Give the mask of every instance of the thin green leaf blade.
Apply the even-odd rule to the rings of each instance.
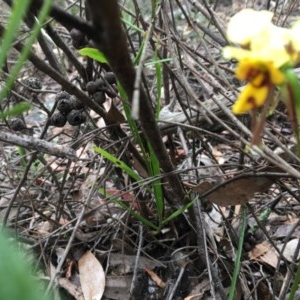
[[[5,85],[1,91],[0,94],[0,103],[2,102],[5,97],[6,97],[8,92],[11,88],[21,69],[31,50],[33,45],[37,38],[43,25],[43,23],[46,19],[52,5],[52,1],[50,0],[45,0],[41,9],[39,13],[36,21],[32,29],[31,34],[27,40],[24,47],[21,52],[19,56],[18,60],[11,71],[10,70],[10,75],[6,81]],[[16,3],[19,3],[23,1],[21,1],[16,1]],[[2,53],[2,48],[1,51]]]
[[[108,61],[104,54],[100,51],[99,50],[94,48],[90,48],[86,47],[79,50],[78,53],[83,56],[86,56],[92,59],[101,63],[108,63]]]
[[[22,114],[24,112],[29,110],[30,108],[30,104],[26,102],[21,102],[15,105],[10,109],[6,109],[5,111],[0,113],[0,119],[4,119],[5,118]]]
[[[12,8],[12,12],[1,41],[0,62],[0,68],[1,70],[3,66],[8,53],[12,43],[15,37],[16,32],[17,33],[21,23],[24,16],[27,11],[31,1],[29,0],[25,0],[21,1],[14,1],[13,4]]]
[[[122,161],[117,158],[109,153],[103,149],[96,146],[94,146],[94,151],[101,155],[113,163],[113,164],[118,166],[119,167],[136,181],[141,181],[142,179],[139,175],[132,170],[132,168],[131,168]]]
[[[180,215],[187,209],[192,205],[193,205],[197,198],[194,199],[183,206],[174,212],[169,216],[163,220],[163,224],[165,224],[174,219]]]

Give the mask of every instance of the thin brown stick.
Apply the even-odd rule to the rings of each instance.
[[[47,153],[51,155],[63,158],[67,158],[73,160],[78,160],[76,155],[75,150],[69,147],[60,145],[33,137],[28,135],[20,134],[13,133],[3,129],[0,129],[0,141],[14,145],[37,151]]]

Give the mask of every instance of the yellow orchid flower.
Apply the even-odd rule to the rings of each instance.
[[[233,58],[240,61],[247,59],[251,59],[260,60],[261,62],[272,63],[275,68],[279,68],[291,61],[291,56],[286,49],[285,46],[270,49],[267,47],[258,51],[249,50],[241,48],[230,46],[226,46],[223,50],[223,56],[228,59]]]
[[[233,43],[238,44],[240,47],[224,47],[224,56],[228,58],[235,58],[239,60],[244,58],[245,53],[238,53],[238,49],[250,51],[252,56],[254,55],[258,58],[264,58],[274,62],[275,66],[280,67],[287,63],[294,64],[300,61],[300,20],[293,25],[290,29],[275,26],[272,22],[273,13],[268,11],[256,11],[252,9],[244,9],[231,18],[228,25],[227,34],[228,40]],[[234,53],[234,48],[236,49]],[[234,54],[231,55],[230,52]]]
[[[273,13],[266,11],[255,11],[251,9],[245,9],[233,16],[228,25],[227,37],[229,41],[235,44],[234,46],[228,46],[223,48],[223,57],[237,59],[238,63],[235,72],[236,77],[241,80],[246,80],[248,83],[244,88],[232,108],[234,114],[241,114],[252,110],[252,130],[253,134],[252,143],[257,144],[260,142],[262,130],[267,116],[268,107],[259,113],[256,109],[261,107],[266,103],[273,106],[274,100],[272,94],[276,86],[279,86],[281,94],[286,105],[288,112],[297,141],[299,157],[300,155],[300,84],[292,67],[296,64],[300,62],[300,20],[293,25],[290,29],[278,27],[272,24]]]
[[[239,61],[235,73],[237,78],[250,82],[244,89],[233,107],[233,112],[237,114],[243,113],[262,106],[268,98],[269,94],[275,85],[281,85],[286,81],[284,73],[280,69],[287,66],[291,66],[300,61],[300,21],[294,24],[291,29],[282,28],[272,24],[273,13],[268,11],[256,11],[252,9],[245,9],[232,17],[228,25],[227,35],[229,40],[238,45],[224,47],[222,55],[226,58],[234,58]]]
[[[268,49],[277,50],[284,50],[285,45],[289,44],[291,37],[288,29],[279,27],[272,24],[273,13],[268,11],[256,11],[252,9],[244,9],[231,18],[228,25],[227,34],[228,40],[239,45],[243,48],[251,51],[264,52]]]
[[[279,69],[274,66],[272,62],[260,60],[255,58],[247,58],[247,59],[240,61],[238,65],[235,73],[237,78],[242,80],[246,80],[252,82],[255,86],[259,86],[269,84],[278,85],[282,84],[285,80],[283,73]]]
[[[232,17],[228,24],[227,35],[228,38],[231,42],[239,44],[246,47],[250,43],[255,39],[259,38],[266,31],[268,31],[270,26],[272,25],[271,20],[272,22],[273,13],[268,11],[256,11],[252,9],[244,9]]]
[[[270,62],[261,61],[253,58],[241,60],[238,65],[236,71],[236,77],[240,79],[249,81],[249,83],[243,90],[239,96],[232,109],[235,114],[241,114],[253,109],[261,107],[265,102],[269,95],[274,85],[279,85],[284,83],[285,79],[283,73]]]
[[[268,86],[256,87],[250,83],[245,86],[243,90],[240,94],[237,100],[234,105],[233,104],[232,110],[234,114],[241,114],[259,107],[263,105],[268,96],[269,92],[269,90]]]
[[[227,36],[230,41],[241,46],[242,47],[232,47],[228,46],[224,48],[223,53],[224,57],[229,58],[234,58],[238,60],[251,57],[267,61],[273,62],[274,66],[278,68],[290,62],[291,60],[291,56],[288,50],[292,37],[291,30],[279,27],[271,23],[273,15],[273,13],[266,11],[256,11],[252,9],[245,9],[233,16],[228,25]],[[299,34],[296,27],[293,35]]]

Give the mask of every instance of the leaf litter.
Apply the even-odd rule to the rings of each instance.
[[[184,227],[186,212],[184,218],[165,223],[157,235],[145,225],[142,234],[137,220],[113,200],[118,199],[128,207],[155,222],[156,209],[149,187],[149,175],[144,165],[131,152],[129,144],[130,132],[119,112],[122,108],[119,101],[114,102],[108,96],[105,106],[112,119],[116,118],[128,135],[124,140],[113,140],[111,130],[95,112],[91,113],[92,121],[98,127],[91,130],[88,126],[74,127],[68,125],[63,128],[49,127],[46,139],[59,144],[73,146],[79,161],[74,162],[46,154],[38,153],[26,176],[21,163],[23,157],[29,166],[31,152],[27,151],[22,158],[13,146],[2,143],[0,219],[16,230],[43,259],[45,274],[53,276],[59,270],[58,284],[68,296],[77,299],[160,299],[213,299],[211,282],[207,270],[199,258],[197,245],[192,227]],[[236,291],[235,299],[268,299],[273,295],[284,295],[288,291],[279,285],[289,278],[289,271],[298,259],[299,234],[298,230],[299,212],[298,178],[291,176],[264,158],[246,151],[240,138],[242,132],[226,115],[225,110],[220,110],[214,114],[221,119],[212,125],[203,120],[197,121],[197,115],[201,110],[195,100],[178,81],[168,83],[171,96],[181,102],[173,112],[168,105],[168,117],[165,121],[169,128],[162,126],[163,138],[188,193],[199,200],[205,224],[210,228],[205,230],[205,238],[208,242],[206,255],[212,257],[217,262],[224,291],[228,294],[240,229],[240,205],[249,204],[258,218],[250,222],[250,211],[245,241],[243,262]],[[195,34],[200,27],[187,30],[186,23],[181,9],[193,10],[193,5],[188,0],[184,7],[175,6],[179,17],[175,20],[178,30],[182,33],[180,37],[170,30],[177,44],[182,50],[187,61],[182,61],[190,86],[202,91],[198,100],[207,103],[210,94],[221,94],[223,81],[219,76],[225,69],[232,87],[236,87],[230,71],[232,66],[219,60],[219,48],[215,40],[206,37],[205,41],[216,64],[223,69],[216,75],[210,75],[211,61],[205,59],[205,52],[197,43],[202,43]],[[277,137],[278,141],[266,132],[262,133],[265,144],[275,152],[284,146],[290,149],[293,143],[292,134],[285,113],[280,108],[268,120],[267,129]],[[93,150],[94,143],[123,160],[144,180],[137,185],[120,168],[101,158]],[[46,123],[44,107],[34,100],[34,111],[24,118],[36,135],[40,134]],[[216,5],[214,14],[225,24],[232,11],[242,8],[243,4],[234,0],[232,6]],[[37,71],[38,75],[52,93],[40,95],[38,100],[45,104],[53,101],[53,95],[62,88]],[[178,130],[170,123],[186,119],[194,109],[197,114],[191,114],[193,128],[183,127],[185,144],[180,140]],[[155,95],[155,75],[148,67],[147,74],[151,94]],[[75,236],[61,269],[57,269],[67,247],[69,238],[74,231]],[[286,162],[297,169],[297,161],[286,151],[281,151]],[[173,212],[173,208],[166,204],[164,213],[167,217]],[[78,74],[72,69],[67,76],[70,80]],[[164,94],[162,105],[167,108],[168,95]],[[19,79],[31,73],[29,68],[24,70]],[[264,218],[260,218],[268,208],[272,211]],[[272,280],[278,280],[279,286],[272,287]],[[211,27],[214,34],[219,32],[216,27]],[[205,7],[199,6],[199,11],[205,12]],[[26,97],[32,97],[32,91],[27,92]],[[200,70],[193,69],[190,64],[196,65]],[[185,109],[184,118],[179,114]],[[199,71],[206,73],[200,78]],[[67,35],[66,29],[58,27]],[[171,71],[174,66],[168,61]]]

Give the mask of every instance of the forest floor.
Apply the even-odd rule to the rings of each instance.
[[[144,59],[143,83],[153,105],[161,132],[159,139],[163,141],[188,199],[183,205],[174,204],[165,175],[156,165],[149,145],[137,125],[136,132],[126,113],[124,97],[107,65],[99,63],[79,54],[76,48],[93,47],[85,37],[78,39],[76,33],[54,21],[45,30],[43,36],[51,51],[47,55],[40,43],[36,43],[32,51],[41,61],[37,64],[26,62],[2,108],[10,107],[21,100],[30,101],[31,109],[20,117],[8,119],[1,123],[0,210],[0,222],[18,238],[20,249],[35,254],[31,261],[40,268],[39,277],[56,292],[55,299],[174,299],[179,300],[228,299],[238,253],[239,241],[243,240],[239,271],[233,299],[287,299],[297,266],[300,244],[300,229],[299,159],[295,153],[295,141],[285,106],[281,103],[267,119],[262,138],[264,149],[260,153],[247,150],[245,142],[250,141],[251,118],[247,115],[237,118],[229,111],[242,85],[234,76],[235,62],[222,58],[222,49],[226,44],[226,25],[232,15],[246,7],[265,9],[269,3],[277,25],[288,27],[300,16],[300,4],[296,1],[220,1],[209,5],[190,0],[183,1],[167,0],[157,8],[155,16],[151,18],[151,8],[139,1],[121,1],[122,16],[133,60],[139,56],[149,26],[154,25],[146,49]],[[82,105],[81,92],[97,103],[115,123],[108,124],[88,105]],[[65,10],[80,17],[85,15],[80,1],[65,1]],[[9,53],[3,79],[13,65],[18,54],[15,49]],[[54,69],[56,62],[60,78],[40,67],[44,64]],[[4,27],[10,10],[5,8],[0,22]],[[18,40],[22,40],[29,30],[25,23]],[[56,33],[67,47],[57,46]]]

